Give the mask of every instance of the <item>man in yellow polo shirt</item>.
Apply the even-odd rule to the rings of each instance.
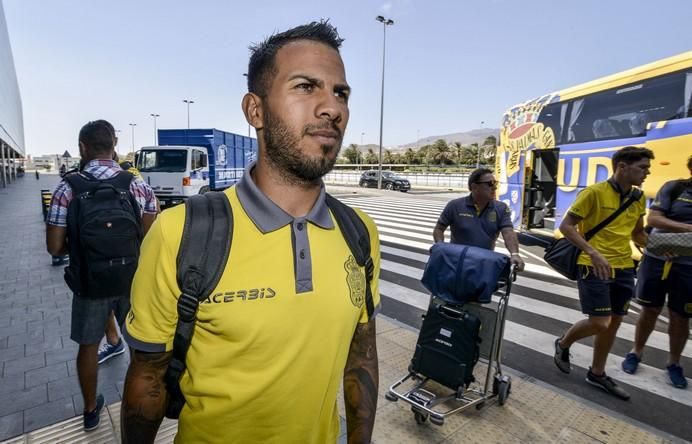
[[[375,268],[371,286],[375,311],[369,318],[362,295],[366,272],[358,266],[326,203],[322,177],[334,166],[349,116],[348,99],[350,91],[339,51],[341,38],[328,22],[311,23],[275,35],[253,48],[248,71],[248,90],[242,104],[248,122],[258,130],[258,161],[248,166],[240,183],[225,191],[234,215],[233,240],[225,271],[213,293],[199,305],[196,324],[180,384],[186,403],[179,417],[177,442],[262,443],[335,443],[340,433],[336,397],[343,379],[348,442],[370,443],[377,400],[378,377],[374,314],[379,307],[379,242],[375,225],[364,213],[358,213],[368,229]],[[125,335],[133,353],[125,384],[122,408],[122,442],[152,442],[164,413],[168,396],[162,379],[170,358],[177,317],[176,306],[180,291],[176,279],[176,263],[185,215],[184,205],[165,211],[146,237],[132,291],[132,308],[125,323]]]
[[[650,161],[655,157],[649,149],[636,147],[624,147],[612,156],[613,176],[607,180],[585,188],[577,197],[559,226],[563,235],[582,250],[577,262],[581,268],[577,281],[582,312],[589,317],[576,323],[555,341],[554,362],[563,373],[570,373],[569,347],[575,342],[589,336],[594,336],[592,364],[587,373],[586,382],[600,388],[625,401],[631,396],[605,373],[606,360],[623,317],[627,314],[630,300],[634,292],[634,266],[631,256],[630,239],[643,246],[647,243],[643,223],[646,206],[645,196],[632,186],[640,187],[649,173]],[[630,197],[633,192],[641,196],[616,218],[598,232],[587,242],[583,235],[611,215]]]

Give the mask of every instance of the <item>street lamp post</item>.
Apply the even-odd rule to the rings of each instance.
[[[129,123],[129,124],[131,127],[131,151],[134,157],[135,147],[135,141],[134,143],[135,137],[135,126],[138,124],[134,123]]]
[[[157,140],[157,117],[160,117],[160,115],[155,113],[152,113],[149,115],[153,117],[154,127],[154,146],[158,145]]]
[[[190,105],[196,102],[190,99],[184,99],[183,102],[186,103],[187,107],[187,128],[189,131],[190,127]]]
[[[393,25],[394,21],[386,18],[380,15],[375,19],[383,24],[383,46],[382,69],[381,96],[380,124],[379,147],[378,172],[378,189],[382,189],[382,163],[383,119],[384,90],[385,70],[386,39],[386,29],[388,25]]]
[[[357,155],[356,159],[357,167],[358,171],[360,171],[360,163],[361,151],[360,151],[363,144],[364,132],[361,132],[361,141],[360,145],[357,150]]]
[[[476,169],[478,169],[480,167],[481,149],[482,144],[478,144],[478,148],[477,159]],[[481,131],[483,129],[484,121],[481,121],[480,123],[480,127]]]

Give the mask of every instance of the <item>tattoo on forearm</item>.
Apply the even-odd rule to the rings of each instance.
[[[123,443],[148,443],[153,442],[164,415],[168,396],[163,380],[166,369],[172,353],[147,353],[131,351],[131,362],[126,376],[123,400],[121,410],[121,431]]]
[[[375,321],[371,320],[366,324],[359,324],[353,338],[344,374],[344,391],[348,438],[348,444],[361,444],[370,442],[374,425],[379,381],[378,372],[378,362],[376,344]]]

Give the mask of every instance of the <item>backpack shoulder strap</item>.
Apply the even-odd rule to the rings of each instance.
[[[641,198],[643,194],[641,190],[637,188],[633,188],[629,196],[625,202],[621,204],[619,208],[613,213],[585,234],[585,239],[588,240],[593,237],[596,233],[609,224],[628,208],[632,204],[637,201]]]
[[[332,212],[343,235],[358,265],[365,268],[366,283],[365,290],[365,300],[368,317],[371,318],[374,312],[374,305],[371,287],[371,283],[374,275],[374,264],[371,256],[370,239],[369,233],[364,223],[354,210],[329,194],[326,194],[326,203],[328,207]]]
[[[134,179],[134,175],[126,171],[122,171],[117,174],[108,180],[112,183],[115,188],[119,190],[129,191],[130,185]]]
[[[186,367],[186,356],[193,335],[197,310],[200,302],[208,297],[218,283],[223,273],[231,248],[233,229],[233,218],[231,205],[223,192],[211,192],[203,195],[192,196],[185,203],[186,211],[183,232],[177,258],[177,281],[181,292],[177,305],[178,320],[174,336],[172,356],[164,378],[168,390],[172,397],[171,402],[180,402],[179,409],[185,402],[179,387],[179,380]]]
[[[72,173],[66,174],[62,177],[68,184],[72,190],[73,196],[77,196],[85,192],[91,191],[94,187],[95,183],[88,179],[78,172],[74,172]]]

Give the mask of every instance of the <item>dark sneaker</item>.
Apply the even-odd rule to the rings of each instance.
[[[554,345],[555,350],[554,353],[554,361],[559,370],[569,375],[571,367],[570,364],[570,359],[569,348],[564,348],[560,347],[559,342],[561,338],[556,338]]]
[[[621,365],[623,370],[624,371],[629,374],[635,374],[639,363],[641,362],[641,358],[637,356],[635,352],[627,353]]]
[[[103,345],[99,348],[98,355],[98,364],[100,364],[115,356],[122,354],[125,350],[122,338],[120,338],[118,344],[112,345],[106,340]]]
[[[666,367],[668,377],[671,383],[674,387],[683,389],[687,387],[688,383],[683,373],[683,370],[681,366],[677,364],[671,364]]]
[[[100,413],[104,405],[104,399],[103,395],[99,394],[96,401],[97,405],[95,409],[90,412],[86,412],[83,414],[84,422],[84,431],[91,431],[97,428],[100,422]]]
[[[608,376],[605,373],[601,375],[595,375],[589,367],[586,378],[586,382],[596,387],[601,388],[607,392],[623,400],[627,400],[631,397],[625,390],[620,387]]]
[[[65,265],[69,264],[69,258],[68,254],[63,256],[52,256],[52,266],[56,266]]]

